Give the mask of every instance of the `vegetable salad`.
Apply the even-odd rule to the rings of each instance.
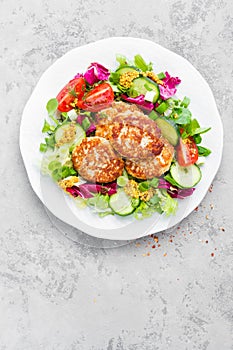
[[[131,62],[125,56],[117,55],[118,67],[113,72],[99,63],[91,63],[84,73],[77,73],[56,96],[48,101],[47,106],[48,117],[44,122],[42,130],[44,141],[40,145],[40,151],[44,153],[41,168],[42,174],[50,176],[68,195],[72,196],[80,208],[90,207],[101,217],[108,215],[133,215],[138,219],[149,217],[155,212],[169,216],[175,214],[178,206],[178,199],[183,199],[192,195],[202,176],[200,157],[207,157],[212,152],[202,144],[202,135],[210,130],[210,127],[201,127],[197,119],[193,117],[189,108],[190,100],[186,95],[181,99],[176,98],[175,94],[181,82],[180,78],[171,76],[167,71],[157,73],[151,62],[147,63],[138,53]],[[72,160],[72,153],[77,145],[82,145],[83,140],[95,137],[98,114],[103,110],[112,106],[113,101],[136,105],[149,119],[154,121],[161,132],[162,136],[174,149],[174,155],[169,168],[161,176],[145,179],[134,177],[124,168],[115,180],[107,183],[95,183],[83,178]]]

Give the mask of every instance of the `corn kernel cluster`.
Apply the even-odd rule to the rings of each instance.
[[[64,190],[66,190],[67,186],[68,188],[74,186],[79,180],[80,179],[76,176],[71,176],[67,179],[64,179],[59,181],[58,183],[60,187]]]
[[[158,77],[154,72],[148,71],[145,73],[145,77],[146,76],[155,82],[160,85],[164,85],[164,82],[158,78]]]
[[[155,191],[153,188],[149,188],[147,191],[143,191],[143,192],[139,190],[139,184],[135,181],[130,179],[124,188],[125,193],[133,198],[139,198],[143,201],[148,201],[152,198],[155,193]]]
[[[139,77],[139,71],[138,73],[135,69],[135,71],[131,71],[121,74],[119,81],[120,85],[126,88],[130,88],[131,84],[134,79]]]
[[[76,135],[76,126],[74,121],[74,123],[72,122],[69,127],[64,130],[64,133],[62,137],[59,141],[59,142],[56,143],[56,147],[57,145],[58,147],[64,145],[62,144],[68,143],[74,140]]]

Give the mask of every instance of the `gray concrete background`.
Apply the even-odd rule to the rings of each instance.
[[[0,60],[1,115],[0,122],[0,136],[1,140],[0,157],[1,165],[0,202],[0,350],[127,350],[187,350],[228,350],[233,349],[233,282],[232,189],[232,126],[233,95],[232,90],[233,64],[233,4],[230,0],[126,1],[89,0],[72,2],[60,1],[0,0],[0,33],[1,37]],[[221,167],[210,191],[198,209],[182,222],[179,229],[159,235],[159,246],[152,250],[153,240],[148,238],[117,249],[95,249],[72,243],[61,234],[49,219],[42,205],[30,187],[19,151],[18,142],[19,126],[23,108],[40,76],[56,59],[74,47],[109,36],[132,36],[150,39],[184,56],[200,71],[212,88],[224,124],[225,134],[224,156]]]

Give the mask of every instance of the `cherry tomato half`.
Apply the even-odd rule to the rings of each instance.
[[[182,166],[188,166],[195,163],[198,159],[198,149],[192,137],[189,137],[184,139],[180,138],[179,143],[176,150],[177,152],[177,160],[179,165]]]
[[[71,110],[74,106],[70,105],[73,103],[78,99],[82,98],[85,92],[86,88],[86,84],[84,78],[80,77],[78,78],[72,79],[59,93],[56,98],[57,98],[58,102],[58,110],[62,112],[67,112]]]
[[[93,112],[96,112],[111,105],[111,104],[114,100],[114,93],[110,84],[106,83],[101,83],[85,94],[83,98],[77,102],[77,106],[81,109]]]

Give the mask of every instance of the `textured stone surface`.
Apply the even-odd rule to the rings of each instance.
[[[232,117],[233,99],[232,85],[233,69],[233,2],[226,0],[200,0],[184,1],[161,0],[133,1],[81,0],[76,2],[58,1],[0,0],[0,71],[1,111],[0,128],[1,148],[0,155],[1,167],[0,202],[0,350],[127,350],[178,350],[228,350],[233,349],[233,266],[232,207],[232,133],[233,121]],[[213,184],[213,191],[208,193],[200,207],[181,223],[180,228],[159,235],[159,247],[152,249],[148,238],[117,249],[96,249],[76,244],[65,238],[53,224],[30,187],[19,151],[18,142],[19,126],[23,108],[41,74],[60,56],[74,47],[109,36],[134,36],[152,40],[184,56],[201,72],[213,90],[224,125],[225,133],[224,155],[221,167]]]

